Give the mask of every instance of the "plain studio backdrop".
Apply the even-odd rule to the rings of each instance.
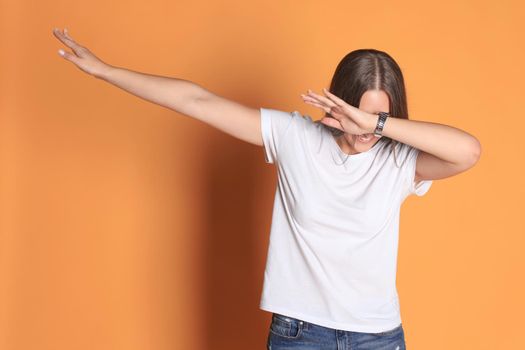
[[[195,81],[216,93],[250,106],[299,111],[319,120],[321,111],[304,103],[299,95],[310,88],[317,92],[328,85],[338,61],[351,50],[373,47],[390,53],[402,68],[407,88],[410,118],[455,126],[475,135],[482,143],[482,157],[472,170],[449,179],[436,180],[425,198],[411,197],[402,205],[397,282],[408,349],[524,349],[525,284],[523,279],[525,231],[523,222],[524,118],[525,45],[524,6],[521,1],[447,1],[423,5],[420,1],[146,1],[33,1],[1,0],[0,18],[0,348],[7,350],[79,350],[264,349],[271,314],[258,309],[277,177],[274,165],[264,163],[263,148],[242,142],[201,122],[136,97],[84,73],[56,53],[59,48],[67,49],[52,34],[53,27],[68,28],[71,36],[108,63],[133,70]]]

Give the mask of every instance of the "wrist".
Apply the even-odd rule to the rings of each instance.
[[[96,78],[104,80],[108,80],[111,73],[113,71],[117,68],[116,67],[106,64],[104,64],[93,74]]]
[[[377,126],[379,115],[377,114],[369,114],[368,120],[369,122],[367,128],[367,132],[370,133],[374,133]]]

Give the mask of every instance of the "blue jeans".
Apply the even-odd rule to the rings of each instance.
[[[404,331],[401,324],[393,329],[378,333],[368,333],[339,330],[322,326],[291,317],[276,313],[273,313],[267,341],[267,350],[286,350],[290,349],[305,350],[406,350]]]

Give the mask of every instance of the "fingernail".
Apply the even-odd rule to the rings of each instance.
[[[62,56],[64,56],[65,53],[64,50],[60,49],[59,48],[58,53]]]

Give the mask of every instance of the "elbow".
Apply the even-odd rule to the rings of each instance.
[[[473,137],[472,140],[471,145],[469,148],[469,155],[470,153],[469,160],[469,168],[474,166],[479,160],[481,155],[481,148],[482,150],[481,144],[477,138]]]

